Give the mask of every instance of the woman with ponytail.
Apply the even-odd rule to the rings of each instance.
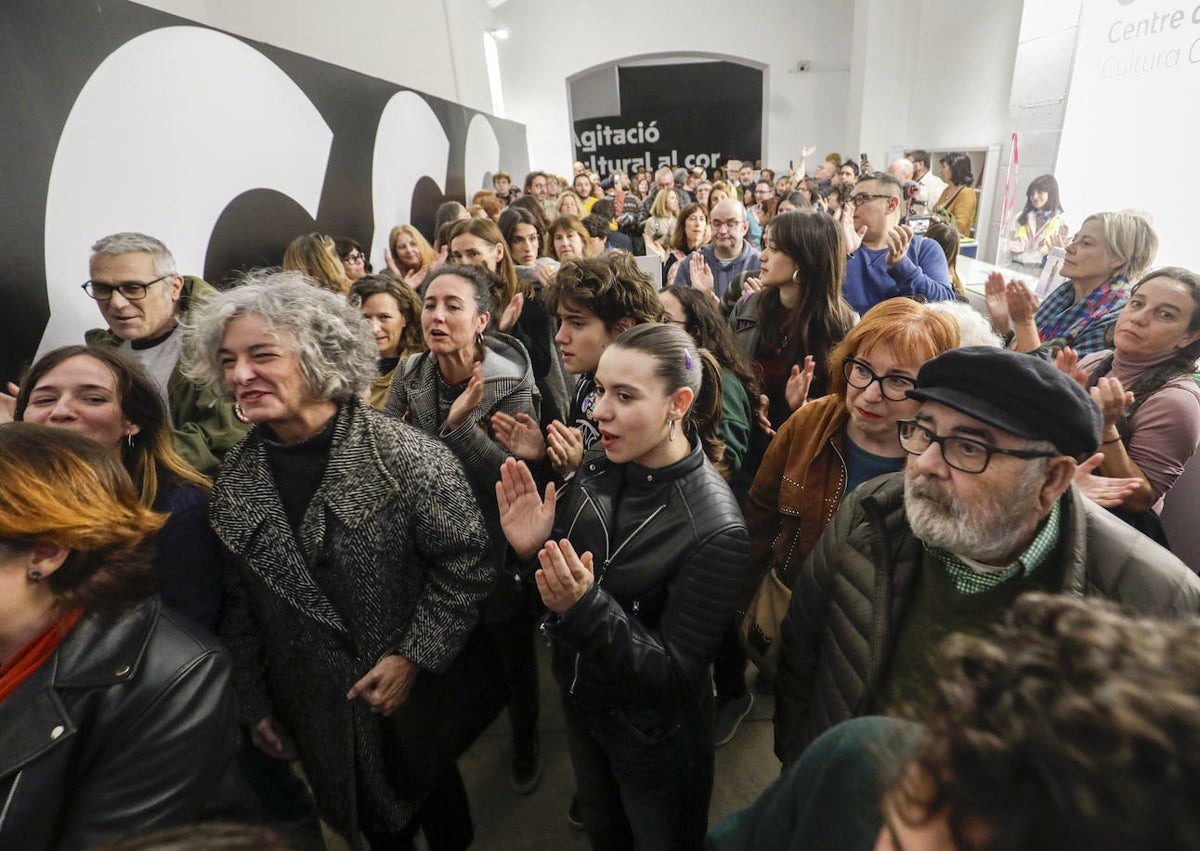
[[[678,327],[648,323],[626,330],[605,349],[596,372],[597,397],[593,413],[603,448],[589,451],[561,495],[549,484],[543,499],[523,461],[506,460],[497,490],[504,533],[519,558],[537,560],[536,582],[550,614],[544,629],[554,640],[554,671],[561,688],[580,814],[594,848],[703,848],[713,776],[712,692],[708,669],[730,619],[747,564],[748,542],[738,505],[720,473],[721,370],[715,359]]]
[[[1164,497],[1200,445],[1200,389],[1193,377],[1200,352],[1200,275],[1177,266],[1152,270],[1131,288],[1129,299],[1117,316],[1112,349],[1087,356],[1079,362],[1079,380],[1087,386],[1104,414],[1104,431],[1100,448],[1105,457],[1097,471],[1102,477],[1136,479],[1136,489],[1110,510],[1148,535],[1166,543],[1158,517]],[[1060,367],[1069,365],[1072,355],[1059,356]]]

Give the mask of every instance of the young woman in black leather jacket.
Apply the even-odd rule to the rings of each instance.
[[[505,461],[498,490],[503,529],[519,558],[538,558],[537,585],[550,614],[542,629],[555,639],[554,670],[562,690],[580,812],[594,848],[702,848],[713,776],[712,703],[709,664],[735,609],[738,585],[747,567],[747,532],[736,502],[717,468],[723,448],[717,436],[720,417],[720,369],[682,330],[668,325],[641,325],[623,333],[605,351],[596,374],[598,394],[595,412],[604,451],[590,451],[560,496],[550,484],[543,500],[523,462]]]

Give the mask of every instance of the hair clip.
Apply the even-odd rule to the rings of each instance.
[[[691,370],[693,366],[693,363],[689,352],[685,347],[684,351],[684,355],[685,369]]]

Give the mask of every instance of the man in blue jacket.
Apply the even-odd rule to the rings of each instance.
[[[945,253],[936,242],[914,234],[911,228],[899,223],[904,207],[902,184],[886,172],[872,172],[861,177],[855,185],[854,194],[842,210],[843,243],[848,255],[843,295],[860,316],[877,303],[896,296],[921,296],[928,302],[954,299]]]

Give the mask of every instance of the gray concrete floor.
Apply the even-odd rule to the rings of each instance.
[[[588,848],[587,836],[568,827],[566,814],[575,785],[565,739],[564,724],[558,689],[549,672],[549,651],[539,640],[539,667],[541,675],[541,716],[538,729],[546,768],[539,788],[529,795],[517,795],[510,786],[509,771],[511,749],[507,715],[503,714],[458,763],[468,792],[477,838],[473,848],[483,851],[521,851],[525,849]],[[732,741],[717,750],[714,788],[710,810],[710,824],[752,802],[779,773],[780,765],[773,753],[773,697],[755,694],[755,704]]]

